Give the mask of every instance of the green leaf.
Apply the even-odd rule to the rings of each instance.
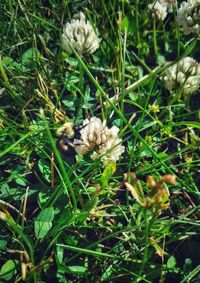
[[[78,64],[78,60],[77,59],[72,57],[67,57],[69,58],[65,58],[65,61],[70,65],[74,67],[76,67]]]
[[[66,76],[66,80],[65,78],[64,82],[66,89],[73,93],[76,93],[78,90],[78,86],[77,86],[79,82],[80,78],[79,80],[79,77],[73,74],[67,74]]]
[[[84,98],[84,104],[82,106],[83,109],[91,109],[91,108],[93,105],[92,101],[94,100],[91,96],[90,92],[90,88],[88,84],[85,89]]]
[[[83,275],[87,272],[87,268],[83,266],[67,266],[66,269],[67,272],[77,275]]]
[[[168,154],[164,152],[161,152],[157,154],[157,157],[161,159],[165,159],[168,155]]]
[[[7,57],[5,56],[2,61],[5,66],[11,69],[21,69],[21,68],[20,64],[19,64],[11,58],[9,57]]]
[[[2,267],[0,271],[0,279],[3,279],[7,281],[11,279],[12,279],[16,272],[16,266],[18,263],[18,261],[16,260],[8,260]]]
[[[186,258],[184,262],[183,269],[184,274],[187,275],[192,271],[192,260],[190,258]]]
[[[40,159],[38,163],[38,166],[40,171],[45,179],[46,179],[49,183],[51,178],[50,173],[51,175],[50,169],[50,165],[45,163],[44,160]]]
[[[57,259],[59,264],[61,264],[63,260],[64,250],[64,248],[62,247],[57,246],[56,249],[56,259]]]
[[[128,17],[124,17],[122,20],[121,25],[122,32],[125,32],[125,28],[128,33],[129,28],[129,21]]]
[[[25,187],[26,185],[26,179],[24,177],[20,176],[19,177],[15,179],[15,182],[19,185]]]
[[[109,276],[110,278],[112,274],[114,269],[113,270],[113,265],[110,266],[106,269],[102,275],[101,280],[101,281],[105,281],[109,279]]]
[[[110,162],[106,167],[103,172],[101,177],[100,180],[102,187],[106,187],[107,186],[110,179],[116,170],[116,163],[114,162]]]
[[[140,157],[152,156],[152,154],[150,150],[146,149],[144,149],[144,147],[140,149],[139,154]]]
[[[35,48],[29,48],[27,51],[26,50],[22,56],[22,65],[29,68],[34,68],[36,65],[36,61],[39,56],[39,51]]]
[[[200,129],[200,123],[198,122],[189,121],[186,121],[182,122],[172,123],[172,126],[180,126],[178,125],[193,127],[199,129]]]
[[[159,65],[167,63],[166,62],[165,56],[161,55],[163,54],[158,54],[157,58],[157,62]]]
[[[176,258],[174,256],[170,256],[167,262],[167,267],[171,269],[175,267],[176,265]]]
[[[47,234],[51,228],[52,226],[52,222],[54,218],[54,208],[52,207],[47,208],[43,209],[36,219],[34,223],[35,233],[37,238],[44,238]]]
[[[5,248],[7,244],[7,241],[2,239],[0,239],[0,250]]]
[[[46,204],[50,197],[50,195],[49,195],[45,192],[40,192],[38,195],[38,202],[40,206],[40,208],[44,207],[45,209]]]

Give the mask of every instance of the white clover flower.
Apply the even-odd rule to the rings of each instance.
[[[73,20],[65,25],[62,36],[62,47],[70,54],[73,52],[72,48],[80,55],[84,54],[85,53],[93,53],[99,46],[100,40],[94,30],[90,22],[85,19],[85,15],[81,12],[75,16]]]
[[[125,147],[121,145],[122,138],[121,140],[118,136],[119,128],[114,126],[110,129],[105,125],[105,121],[102,123],[100,119],[93,116],[90,120],[86,119],[83,123],[83,127],[80,131],[80,140],[74,140],[74,144],[76,152],[82,155],[90,151],[93,151],[91,158],[94,159],[101,158],[105,165],[112,161],[116,162],[124,151]]]
[[[161,20],[164,20],[166,18],[167,14],[167,6],[162,3],[159,2],[161,1],[156,1],[148,5],[148,8],[151,13],[153,18],[157,18]]]
[[[166,18],[168,12],[173,12],[173,7],[175,3],[175,0],[157,0],[152,3],[148,5],[148,8],[151,12],[153,17],[158,19],[163,20]]]
[[[175,2],[177,1],[174,0],[159,0],[159,2],[163,5],[165,5],[168,12],[173,12],[173,7],[175,6]]]
[[[191,94],[197,91],[200,85],[200,65],[197,61],[190,57],[185,57],[177,63],[168,68],[164,77],[165,87],[169,90],[173,92],[175,89],[182,88],[182,94],[184,95]]]
[[[186,2],[187,1],[182,2],[180,7],[177,12],[177,15],[176,20],[178,24],[180,29],[182,30],[184,34],[188,34],[193,33],[198,35],[199,37],[200,35],[200,0],[189,0]]]

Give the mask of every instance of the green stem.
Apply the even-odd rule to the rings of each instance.
[[[30,136],[30,133],[28,133],[26,134],[22,137],[16,142],[7,148],[2,152],[0,154],[0,158],[1,158],[6,154],[8,153],[19,144],[24,140]]]
[[[7,88],[11,95],[13,99],[14,99],[20,104],[24,104],[24,102],[22,98],[18,95],[10,84],[9,80],[6,73],[4,69],[3,63],[1,59],[1,56],[0,58],[0,74],[2,78],[4,86]]]
[[[3,212],[0,212],[0,219],[5,222],[6,222],[7,225],[11,227],[14,232],[20,236],[22,240],[28,248],[29,250],[30,259],[33,265],[34,265],[34,250],[33,245],[30,238],[23,233],[22,228],[14,221],[12,217],[7,215]]]
[[[79,64],[79,82],[78,86],[80,94],[80,102],[76,112],[75,122],[75,124],[77,120],[82,113],[82,107],[84,103],[84,69],[83,69],[81,64]]]
[[[56,245],[70,250],[75,252],[79,252],[84,254],[88,254],[92,256],[97,256],[109,258],[116,260],[131,262],[137,263],[141,263],[141,261],[136,259],[128,258],[124,258],[107,253],[100,252],[98,251],[90,250],[73,246],[66,245],[62,244],[58,244]]]
[[[139,0],[136,0],[136,7],[135,12],[136,24],[137,38],[137,42],[138,42],[137,47],[139,50],[140,53],[141,43],[140,37],[139,26],[139,19],[138,21],[139,17],[139,10],[138,8],[139,4]]]
[[[127,34],[127,29],[125,28],[124,40],[123,45],[123,50],[121,47],[121,59],[122,65],[121,70],[122,68],[121,73],[121,111],[123,115],[124,111],[124,106],[125,90],[125,64],[126,50]],[[123,121],[121,121],[121,130],[123,127]]]
[[[156,20],[154,17],[153,22],[153,36],[154,50],[155,56],[157,60],[158,52],[157,40],[156,29]]]
[[[139,276],[142,276],[142,274],[144,270],[145,265],[147,261],[148,256],[149,244],[149,237],[152,225],[153,225],[155,219],[155,215],[154,214],[152,218],[149,223],[147,216],[147,211],[145,208],[144,212],[145,226],[145,246],[144,253],[141,266],[139,274]],[[131,282],[138,282],[134,280],[134,281]]]

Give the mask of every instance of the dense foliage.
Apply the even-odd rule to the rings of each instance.
[[[0,2],[0,186],[0,282],[170,282],[200,282],[200,245],[198,241],[200,197],[198,186],[200,180],[199,167],[199,100],[198,76],[194,78],[195,92],[183,91],[186,79],[180,84],[173,84],[173,90],[166,86],[171,74],[170,67],[186,57],[191,57],[200,63],[199,40],[194,33],[184,33],[176,21],[177,10],[182,1],[178,1],[163,19],[158,19],[148,6],[152,1],[107,0],[62,1],[50,0],[6,0]],[[125,149],[117,162],[102,162],[100,158],[92,159],[92,150],[96,149],[96,143],[85,155],[77,155],[75,151],[63,152],[59,147],[56,132],[67,120],[81,127],[83,120],[97,117],[104,121],[109,129],[114,126]],[[62,47],[61,41],[64,24],[71,21],[76,13],[82,11],[100,39],[96,44],[93,53],[78,54],[76,50],[69,55]]]

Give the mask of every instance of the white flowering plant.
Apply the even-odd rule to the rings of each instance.
[[[188,1],[183,1],[180,5],[179,10],[178,8],[176,20],[178,25],[179,25],[181,32],[182,30],[184,34],[193,34],[197,36],[198,37],[200,37],[200,0],[186,0]]]
[[[100,41],[100,39],[94,29],[90,22],[86,20],[86,18],[83,12],[79,12],[81,13],[75,15],[71,22],[67,22],[65,26],[64,27],[62,37],[62,46],[70,55],[74,50],[80,55],[87,54],[95,52],[99,47]]]
[[[200,70],[199,35],[199,0],[122,0],[118,1],[70,0],[57,1],[53,0],[21,1],[5,0],[0,2],[0,212],[0,282],[54,283],[142,283],[199,282],[199,256],[200,246],[198,236],[200,232],[199,218],[200,196],[199,192],[200,174],[199,166],[200,154],[199,148]]]
[[[80,131],[80,139],[75,139],[74,142],[76,152],[83,155],[89,152],[92,152],[91,158],[94,160],[100,157],[104,164],[108,164],[110,162],[119,160],[120,156],[124,151],[125,147],[121,145],[122,141],[118,136],[119,128],[115,126],[109,129],[104,122],[102,123],[100,119],[95,117],[90,118],[92,119],[87,119],[83,121],[83,127]]]
[[[173,8],[175,7],[175,0],[157,0],[152,3],[148,5],[149,12],[150,12],[153,18],[156,18],[160,20],[164,20],[166,18],[167,14],[173,12]]]
[[[176,90],[177,89],[181,89],[181,91],[183,95],[187,95],[195,93],[199,89],[200,85],[200,65],[197,61],[190,57],[186,57],[182,59],[177,63],[168,68],[164,77],[165,86],[168,90],[172,92]]]

